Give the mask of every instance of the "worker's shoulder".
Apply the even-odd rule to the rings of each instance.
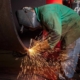
[[[47,4],[43,5],[38,7],[39,8],[47,8],[60,6],[60,4]]]
[[[43,5],[36,8],[40,11],[50,11],[51,9],[51,11],[56,9],[57,8],[59,4],[45,4],[47,5]]]
[[[61,14],[65,13],[68,14],[75,13],[74,10],[73,10],[70,8],[64,5],[60,4],[46,4],[48,5],[39,6],[36,10],[41,13],[51,13],[55,12],[60,14],[61,12]]]
[[[70,9],[70,8],[64,5],[60,4],[47,4],[45,5],[40,6],[37,8],[41,10],[44,9],[44,10],[47,9],[49,10],[54,9],[58,9],[58,10],[63,8],[66,9]]]

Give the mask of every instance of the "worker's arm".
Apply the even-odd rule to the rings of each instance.
[[[44,15],[43,16],[43,20],[42,21],[45,27],[49,32],[50,37],[49,38],[48,42],[49,42],[51,48],[54,48],[56,44],[60,41],[62,29],[61,22],[60,18],[59,18],[55,12],[48,12]]]
[[[31,48],[34,52],[35,53],[34,56],[36,53],[40,53],[51,48],[54,48],[56,44],[60,41],[61,35],[61,30],[62,32],[61,28],[62,30],[61,26],[61,22],[56,13],[51,14],[53,13],[50,14],[49,12],[48,14],[45,15],[47,16],[42,15],[42,18],[44,19],[41,20],[45,28],[47,28],[47,29],[49,32],[48,36],[49,36],[46,40],[39,42]],[[33,53],[29,52],[30,55],[34,53],[32,52]]]

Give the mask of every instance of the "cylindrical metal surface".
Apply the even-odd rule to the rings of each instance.
[[[23,6],[24,8],[25,5],[22,3],[25,3],[26,4],[27,7],[28,1],[29,0],[4,0],[0,0],[0,50],[5,50],[16,51],[24,54],[25,53],[26,53],[27,46],[26,48],[25,43],[23,43],[23,42],[18,34],[15,21],[13,14],[15,12],[12,12],[12,4],[13,4],[15,4],[13,5],[17,7],[14,7],[17,8],[18,6],[18,8],[22,7],[22,6],[19,5],[20,4],[15,5],[17,1],[17,3],[20,3],[24,5]],[[26,1],[27,1],[27,4],[25,2]],[[26,36],[27,38],[28,33]],[[34,4],[33,4],[34,6],[36,5]],[[28,41],[26,40],[25,40],[26,42]],[[16,9],[13,10],[15,11]],[[11,5],[11,1],[12,3]]]
[[[0,49],[5,50],[10,50],[17,51],[25,53],[26,52],[26,48],[21,41],[17,33],[14,22],[12,12],[11,4],[10,0],[0,0]]]

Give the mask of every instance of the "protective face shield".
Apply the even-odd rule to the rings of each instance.
[[[28,30],[28,28],[32,29],[36,29],[41,27],[40,22],[38,22],[36,15],[36,14],[33,8],[29,7],[23,7],[23,9],[21,10],[19,10],[16,12],[19,23],[21,25],[25,26],[25,28],[27,28]]]

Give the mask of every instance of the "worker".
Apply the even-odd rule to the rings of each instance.
[[[31,29],[34,30],[41,28],[46,30],[47,32],[48,30],[48,34],[49,34],[45,40],[38,43],[40,44],[37,45],[32,47],[33,50],[34,48],[35,53],[40,53],[44,51],[45,50],[51,49],[55,47],[58,42],[63,39],[64,39],[66,47],[66,51],[68,51],[64,54],[66,54],[66,56],[64,60],[64,61],[61,62],[62,69],[64,73],[67,78],[72,78],[74,74],[76,67],[78,59],[79,56],[76,55],[79,55],[79,51],[80,51],[79,47],[80,45],[79,41],[80,39],[79,40],[80,34],[80,17],[75,11],[68,7],[60,4],[48,4],[46,5],[45,5],[33,8],[29,7],[23,7],[23,9],[22,10],[18,10],[17,13],[18,20],[20,25],[24,26],[24,28],[27,28],[31,30]],[[76,45],[75,43],[76,41]],[[64,44],[63,45],[64,47]]]

